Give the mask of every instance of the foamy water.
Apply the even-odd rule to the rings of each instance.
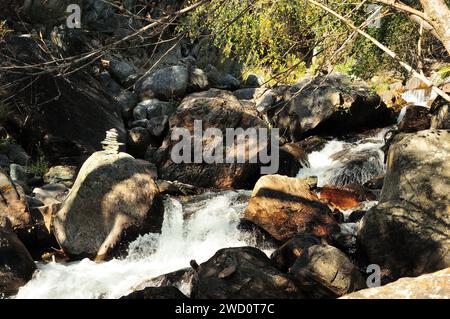
[[[217,250],[228,247],[256,245],[255,241],[249,233],[242,233],[237,228],[241,214],[248,203],[239,198],[243,192],[232,191],[216,195],[211,195],[199,201],[188,204],[184,207],[178,200],[172,198],[165,200],[165,217],[161,234],[147,234],[130,243],[128,256],[123,260],[115,259],[107,262],[97,263],[87,259],[67,264],[50,263],[46,264],[38,264],[38,270],[31,281],[19,291],[17,298],[118,298],[132,292],[132,288],[149,279],[167,273],[188,267],[190,260],[194,259],[199,263],[204,262],[214,255]],[[191,211],[195,211],[188,217],[183,216]]]
[[[250,246],[258,247],[269,255],[273,250],[259,247],[251,233],[239,231],[237,227],[242,213],[246,207],[251,191],[228,191],[220,193],[211,193],[197,197],[184,204],[175,198],[166,198],[165,203],[165,214],[161,234],[148,234],[140,237],[130,244],[127,258],[98,263],[87,259],[67,264],[53,263],[45,264],[39,263],[33,279],[21,288],[16,298],[91,298],[119,298],[132,292],[134,288],[158,276],[188,267],[191,260],[195,259],[199,263],[206,261],[220,249],[229,247]],[[343,151],[356,154],[366,151],[374,152],[376,164],[383,168],[383,152],[379,149],[383,146],[385,129],[378,134],[355,142],[350,142],[335,140],[329,141],[321,151],[309,154],[310,166],[300,170],[297,177],[317,176],[319,186],[335,182],[345,168],[339,160],[333,159],[333,155]],[[358,224],[343,224],[342,232],[355,234]],[[363,172],[355,172],[354,179],[361,180],[369,177],[375,172]],[[183,283],[179,289],[188,296],[191,288],[190,283]]]

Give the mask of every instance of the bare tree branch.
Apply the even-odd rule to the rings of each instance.
[[[426,77],[417,71],[411,66],[405,62],[399,59],[398,55],[393,51],[365,32],[359,28],[355,26],[352,22],[341,15],[327,6],[314,0],[305,0],[312,4],[319,7],[330,14],[334,16],[343,22],[351,29],[355,31],[369,40],[382,50],[388,55],[394,59],[404,68],[409,72],[413,74],[422,81],[429,86],[439,95],[447,101],[450,102],[450,96],[442,90],[436,86]]]

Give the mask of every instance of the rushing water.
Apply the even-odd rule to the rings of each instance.
[[[309,167],[302,168],[296,177],[318,176],[318,186],[321,187],[328,184],[335,185],[343,185],[353,183],[362,185],[367,181],[381,174],[384,169],[384,154],[381,148],[385,145],[384,136],[389,129],[385,128],[375,135],[363,138],[355,142],[351,142],[343,140],[333,140],[328,142],[322,150],[310,153],[308,157],[309,163]]]
[[[118,298],[131,292],[132,288],[153,277],[188,267],[190,260],[194,259],[199,263],[206,261],[219,249],[227,247],[245,246],[249,245],[257,246],[250,233],[240,232],[237,228],[241,212],[245,209],[249,192],[230,191],[216,195],[204,196],[198,201],[194,201],[184,205],[178,200],[171,198],[165,201],[165,217],[161,234],[148,234],[139,238],[130,244],[128,256],[124,259],[115,259],[107,262],[99,263],[86,259],[81,261],[67,264],[52,263],[44,264],[38,264],[38,270],[31,281],[19,291],[17,298]]]
[[[188,202],[183,202],[174,198],[166,198],[165,203],[165,215],[161,234],[148,234],[140,237],[130,244],[127,258],[98,263],[87,259],[67,264],[57,263],[38,263],[38,270],[31,281],[18,292],[17,298],[117,298],[129,294],[136,287],[152,278],[187,267],[193,258],[200,264],[210,258],[217,250],[228,247],[247,246],[258,246],[251,233],[241,231],[237,229],[241,214],[247,205],[250,191],[228,191],[220,193],[211,193],[193,198]],[[383,159],[384,155],[380,148],[384,145],[384,135],[387,130],[382,130],[377,134],[352,142],[336,140],[329,141],[321,151],[309,154],[310,167],[300,170],[298,177],[317,176],[319,186],[330,183],[335,184],[351,180],[361,183],[377,174],[384,169]],[[351,166],[342,158],[342,154],[351,159],[369,153],[369,157],[356,167]],[[355,233],[356,224],[344,224],[342,232]],[[185,294],[189,294],[190,286],[188,284],[180,288]],[[267,247],[258,247],[268,253]],[[366,203],[370,206],[374,203]]]

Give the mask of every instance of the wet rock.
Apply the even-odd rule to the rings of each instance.
[[[258,118],[255,110],[244,108],[234,95],[226,91],[211,89],[209,91],[191,94],[183,100],[181,104],[169,120],[169,131],[161,147],[155,155],[159,171],[163,179],[172,181],[177,180],[183,183],[191,184],[200,187],[210,187],[222,189],[232,188],[239,189],[251,189],[261,174],[261,167],[270,166],[257,161],[257,163],[237,163],[237,159],[232,163],[222,163],[228,158],[245,155],[243,147],[226,147],[226,128],[241,128],[245,130],[251,128],[258,134],[257,128],[267,128],[266,124]],[[216,128],[220,130],[224,152],[214,153],[223,159],[221,164],[214,160],[210,160],[210,165],[203,160],[203,155],[195,151],[190,136],[194,135],[194,126],[197,120],[201,122],[201,131],[210,128]],[[278,169],[287,172],[292,170],[289,163],[298,167],[298,162],[284,152],[280,152],[280,164]],[[211,152],[221,146],[215,138],[202,135],[202,149]],[[179,141],[171,139],[173,133],[176,139],[181,139],[179,128],[183,128],[186,136],[189,132],[189,137],[182,141],[188,144],[185,151],[177,151]],[[250,157],[259,158],[267,145],[260,144],[256,147],[252,147],[248,153]],[[183,154],[187,160],[180,163],[175,163],[171,152],[178,152],[175,154]],[[194,161],[194,156],[201,156],[200,160]],[[246,144],[249,139],[247,135],[245,138]]]
[[[20,287],[26,284],[31,278],[36,268],[32,258],[25,247],[12,230],[9,220],[2,216],[0,216],[0,296],[11,296],[17,293]]]
[[[383,173],[384,169],[384,154],[381,150],[369,149],[358,151],[349,147],[331,156],[332,159],[341,163],[341,167],[335,176],[330,180],[330,184],[342,186],[353,184],[361,185]]]
[[[72,187],[76,177],[77,171],[77,167],[73,166],[61,165],[59,166],[54,166],[50,168],[48,172],[44,175],[43,179],[46,184],[53,184],[60,183],[68,187]]]
[[[185,268],[170,273],[164,274],[160,276],[146,280],[134,288],[133,290],[136,291],[144,290],[145,288],[154,286],[161,287],[168,287],[172,286],[180,290],[184,295],[189,297],[191,294],[191,288],[197,277],[196,271],[192,268]]]
[[[206,190],[196,187],[192,185],[181,183],[176,181],[172,182],[163,180],[157,180],[157,184],[160,192],[162,194],[167,194],[173,196],[178,196],[197,195],[202,193],[206,191]]]
[[[189,73],[187,68],[183,66],[173,66],[171,67],[167,67],[159,70],[154,73],[144,77],[136,83],[135,90],[142,99],[149,99],[156,98],[167,101],[174,99],[181,98],[186,95],[187,88],[189,81]]]
[[[119,299],[142,299],[146,300],[159,299],[187,299],[187,297],[179,290],[175,287],[171,286],[165,287],[148,287],[142,290],[134,292],[124,297]]]
[[[109,257],[114,249],[119,247],[121,243],[125,243],[136,238],[139,234],[160,232],[163,216],[163,209],[161,199],[158,194],[158,189],[152,177],[150,168],[127,154],[123,153],[113,154],[104,151],[94,153],[83,165],[71,191],[54,219],[54,231],[56,238],[64,252],[73,257],[96,257],[102,259]]]
[[[304,137],[310,135],[341,135],[346,133],[369,128],[384,127],[395,123],[395,115],[381,100],[377,94],[373,94],[365,83],[355,83],[341,74],[336,73],[325,77],[305,78],[286,92],[285,99],[287,106],[281,105],[281,111],[275,119],[279,127],[288,130],[292,142],[299,141]]]
[[[271,266],[270,261],[264,253],[255,248],[249,247],[242,247],[238,248],[231,248],[219,250],[213,257],[206,262],[201,264],[197,272],[198,280],[193,288],[191,298],[200,299],[239,299],[243,298],[256,299],[264,299],[268,298],[279,299],[287,298],[291,299],[303,297],[301,293],[293,283],[287,276]]]
[[[358,211],[354,211],[349,215],[348,220],[348,222],[353,223],[359,222],[359,221],[366,215],[367,211],[356,210]]]
[[[305,150],[307,154],[309,154],[313,152],[318,152],[322,150],[327,142],[327,140],[322,137],[318,136],[310,136],[301,141],[296,143],[297,144]]]
[[[290,269],[289,273],[297,282],[300,288],[307,293],[311,297],[316,299],[321,298],[336,298],[357,290],[363,288],[364,280],[360,272],[351,262],[345,254],[335,247],[323,244],[324,245],[317,245],[306,248],[301,255]]]
[[[371,192],[365,189],[359,185],[353,185],[349,184],[351,185],[341,186],[326,185],[321,188],[319,198],[328,201],[331,205],[341,210],[347,210],[359,206],[361,202],[368,201],[373,201],[377,199],[375,195]]]
[[[281,271],[287,273],[289,269],[293,266],[295,262],[298,258],[302,254],[304,250],[311,246],[320,244],[321,242],[319,238],[305,234],[300,235],[296,235],[287,241],[280,247],[273,252],[270,258],[275,267]]]
[[[445,130],[426,130],[415,133],[399,136],[395,139],[389,151],[386,176],[378,205],[372,208],[363,218],[361,228],[358,234],[358,238],[361,249],[367,256],[369,262],[380,265],[389,275],[391,281],[401,277],[410,276],[416,276],[448,267],[450,263],[450,235],[448,226],[450,222],[449,198],[450,162],[450,133]]]
[[[447,299],[450,294],[450,282],[449,278],[450,274],[450,268],[449,268],[433,273],[424,275],[414,278],[402,278],[392,283],[379,287],[364,289],[344,296],[340,299]]]
[[[399,132],[410,133],[429,129],[431,125],[431,116],[428,108],[420,106],[414,106],[416,105],[408,107],[402,121],[398,124],[398,128]]]
[[[278,240],[286,240],[292,237],[297,233],[309,233],[315,236],[326,237],[331,235],[338,230],[338,226],[329,208],[321,202],[317,196],[311,189],[311,186],[306,179],[291,178],[279,175],[268,175],[260,178],[255,186],[248,206],[243,215],[243,219],[250,221],[261,227]]]

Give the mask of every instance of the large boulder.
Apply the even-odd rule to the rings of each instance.
[[[298,233],[308,233],[320,237],[328,237],[334,234],[339,228],[328,206],[322,203],[314,192],[308,179],[291,178],[279,175],[268,175],[260,178],[254,187],[251,199],[243,215],[243,219],[251,222],[261,227],[277,240],[286,240]]]
[[[1,216],[0,217],[0,297],[7,297],[16,294],[21,286],[25,285],[31,278],[36,268],[32,258],[25,247],[12,230],[9,220]]]
[[[402,278],[392,283],[379,287],[369,288],[352,293],[342,297],[341,299],[448,299],[450,295],[450,268],[445,268],[447,269],[413,278]]]
[[[285,97],[286,104],[274,110],[275,120],[279,127],[286,129],[293,141],[298,141],[307,136],[317,134],[324,134],[339,135],[368,128],[383,127],[395,123],[395,115],[381,100],[377,94],[372,93],[369,87],[363,83],[353,82],[342,74],[337,73],[324,76],[320,76],[313,78],[305,78],[286,92]]]
[[[351,262],[345,254],[335,247],[323,244],[308,247],[297,260],[294,265],[290,268],[289,273],[296,280],[303,291],[307,292],[310,297],[317,298],[336,298],[357,290],[363,288],[364,282],[363,276],[359,271]]]
[[[256,146],[252,146],[246,153],[241,144],[236,147],[226,147],[228,142],[236,143],[235,140],[227,140],[226,129],[231,128],[254,129],[259,138],[261,133],[258,128],[268,129],[265,123],[257,117],[256,111],[244,107],[231,92],[214,89],[205,92],[195,93],[187,96],[169,120],[169,133],[154,158],[157,164],[162,179],[173,181],[175,180],[200,187],[231,188],[251,189],[261,174],[261,168],[273,165],[275,160],[279,159],[278,173],[294,176],[300,167],[299,161],[286,151],[280,150],[279,154],[268,152],[273,159],[271,163],[262,164],[260,160],[261,154],[272,146],[260,143]],[[200,152],[196,152],[194,140],[195,126],[196,121],[201,121],[199,129],[203,132],[210,128],[220,129],[223,148],[215,137],[202,134],[199,138],[203,151],[209,150],[208,153],[218,155],[222,160],[222,164],[214,160],[208,164]],[[242,163],[237,163],[237,157],[246,154],[258,159],[254,164],[247,159]],[[172,153],[179,155],[183,154],[188,159],[176,162]],[[180,151],[180,142],[188,143],[187,150]],[[180,129],[184,131],[183,135],[190,133],[178,142]],[[225,163],[228,157],[234,158],[233,163]],[[268,143],[280,143],[268,137]],[[200,161],[195,160],[194,156],[200,155]],[[245,135],[245,144],[251,140]],[[186,156],[190,151],[191,155]]]
[[[5,97],[12,97],[10,102],[21,106],[11,113],[6,120],[5,127],[28,152],[37,152],[36,146],[40,145],[45,156],[50,162],[57,164],[74,164],[79,165],[92,153],[102,148],[100,142],[104,139],[105,131],[115,128],[119,134],[118,140],[124,143],[126,135],[119,107],[109,94],[105,92],[99,82],[86,73],[81,71],[69,76],[57,77],[47,74],[41,75],[38,82],[32,77],[14,72],[5,72],[0,83],[17,83],[4,92]],[[31,38],[14,36],[10,38],[1,46],[0,51],[7,56],[15,59],[18,64],[37,64],[49,61],[51,57],[40,49],[40,45]],[[15,94],[18,90],[31,84],[33,82],[33,90],[22,90],[20,94]],[[7,58],[0,63],[8,64]]]
[[[172,66],[170,67],[163,68],[147,76],[145,76],[136,83],[135,90],[142,99],[146,99],[157,98],[162,100],[169,101],[174,99],[181,98],[185,96],[189,81],[189,70],[184,66]]]
[[[229,248],[220,250],[210,259],[198,267],[197,272],[198,278],[192,290],[191,298],[202,299],[240,299],[244,298],[249,299],[288,299],[301,298],[302,295],[296,286],[287,276],[276,269],[271,265],[270,261],[264,253],[255,248],[249,247],[242,247],[238,248]]]
[[[424,273],[436,271],[450,266],[450,231],[448,226],[450,222],[449,190],[450,184],[450,133],[446,130],[426,130],[415,133],[399,135],[391,146],[388,156],[387,170],[380,198],[379,204],[368,212],[363,219],[361,228],[358,235],[359,242],[362,249],[366,253],[369,263],[379,264],[390,281],[407,276],[417,276]]]
[[[109,256],[113,249],[119,245],[133,239],[138,235],[151,232],[159,232],[162,224],[163,209],[157,186],[152,178],[151,168],[129,155],[124,153],[112,154],[102,150],[93,154],[83,165],[71,191],[54,219],[53,227],[56,238],[64,252],[73,257],[96,257],[102,259]]]

